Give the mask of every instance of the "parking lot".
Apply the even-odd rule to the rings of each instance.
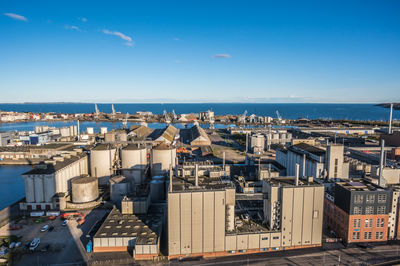
[[[89,239],[86,238],[86,235],[93,225],[107,213],[108,210],[100,209],[82,212],[86,214],[84,225],[78,225],[75,219],[71,219],[66,226],[62,226],[63,221],[59,216],[54,220],[49,220],[43,217],[43,222],[36,223],[37,218],[28,218],[19,222],[24,227],[19,230],[9,231],[7,226],[0,228],[0,235],[9,235],[11,234],[21,236],[22,246],[18,249],[21,256],[17,256],[12,263],[14,265],[24,265],[63,264],[67,263],[80,264],[84,264],[88,257],[85,247]],[[40,244],[34,252],[22,248],[26,243],[31,241],[35,238],[40,238]],[[55,228],[41,233],[40,229],[46,224]]]

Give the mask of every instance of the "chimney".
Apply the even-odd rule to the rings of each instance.
[[[381,139],[381,143],[380,160],[379,174],[379,178],[378,185],[380,186],[384,186],[383,174],[384,162],[384,152],[385,140],[383,139]]]
[[[196,164],[195,167],[195,186],[198,187],[198,164]]]
[[[299,184],[299,166],[301,166],[297,163],[296,164],[295,182],[295,185],[298,186]]]
[[[392,123],[392,119],[393,107],[393,103],[391,103],[390,106],[390,112],[389,125],[388,134],[392,134],[392,129],[391,131]]]

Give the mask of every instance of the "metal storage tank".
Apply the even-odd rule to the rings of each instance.
[[[106,127],[101,127],[100,130],[101,134],[104,134],[108,132],[108,128]]]
[[[126,178],[123,176],[116,176],[110,179],[110,197],[113,202],[119,205],[122,200],[129,192],[129,183],[126,182]]]
[[[176,148],[173,147],[165,143],[162,143],[156,147],[152,149],[151,154],[151,173],[153,176],[158,175],[162,175],[168,172],[170,167],[171,166],[175,167],[176,153]]]
[[[144,181],[145,175],[144,177],[144,172],[148,163],[147,156],[147,149],[143,146],[139,146],[135,144],[130,144],[121,150],[121,166],[123,170],[123,173],[129,180],[133,180],[135,184],[140,184]]]
[[[92,127],[87,127],[86,131],[87,129],[87,134],[94,134],[94,128]]]
[[[113,168],[112,170],[113,163],[116,158],[116,149],[108,145],[100,144],[91,150],[90,158],[90,162],[91,176],[101,179],[99,182],[101,184],[108,184],[108,179],[113,173]]]
[[[72,202],[75,203],[84,203],[93,201],[97,199],[99,195],[98,182],[97,178],[96,177],[86,176],[81,176],[76,178],[71,181],[72,191]]]
[[[164,182],[159,180],[152,180],[150,184],[150,192],[151,202],[155,202],[164,200],[165,199],[164,194],[165,193],[164,188]]]

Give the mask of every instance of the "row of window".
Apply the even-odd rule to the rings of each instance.
[[[364,199],[364,195],[356,194],[358,195],[354,195],[354,203],[359,204],[363,203]],[[368,203],[374,203],[375,201],[375,194],[367,194],[365,198],[367,204]],[[378,203],[386,203],[387,199],[387,194],[378,194]]]
[[[376,223],[376,227],[381,228],[385,227],[384,226],[385,218],[377,218]],[[361,219],[353,219],[353,227],[356,228],[360,228],[361,226]],[[368,228],[372,228],[373,226],[373,219],[365,219],[365,227]]]
[[[364,232],[364,240],[372,240],[372,232]],[[375,240],[382,240],[383,238],[383,232],[376,232],[375,235]],[[353,232],[352,239],[355,240],[360,240],[360,232]]]
[[[361,215],[362,213],[362,207],[360,206],[354,206],[353,213],[355,215]],[[366,206],[365,209],[365,214],[374,214],[374,206]],[[386,214],[386,206],[378,206],[377,209],[377,214]]]

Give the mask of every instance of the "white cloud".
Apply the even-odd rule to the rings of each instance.
[[[217,54],[212,57],[214,58],[231,58],[232,56],[228,54]]]
[[[14,19],[17,20],[23,21],[27,21],[29,20],[25,17],[24,16],[13,13],[4,13],[4,15]]]
[[[87,22],[87,18],[83,17],[81,17],[79,18],[77,19],[83,22]]]
[[[105,29],[104,31],[103,29],[103,33],[109,35],[113,35],[118,37],[122,39],[123,40],[128,41],[124,44],[128,46],[133,46],[133,42],[131,37],[120,32],[116,31],[110,31]]]
[[[176,37],[174,37],[173,40],[175,41],[179,41],[180,39]]]
[[[72,30],[81,31],[79,27],[73,25],[71,26],[67,25],[66,24],[65,29],[70,30]]]

